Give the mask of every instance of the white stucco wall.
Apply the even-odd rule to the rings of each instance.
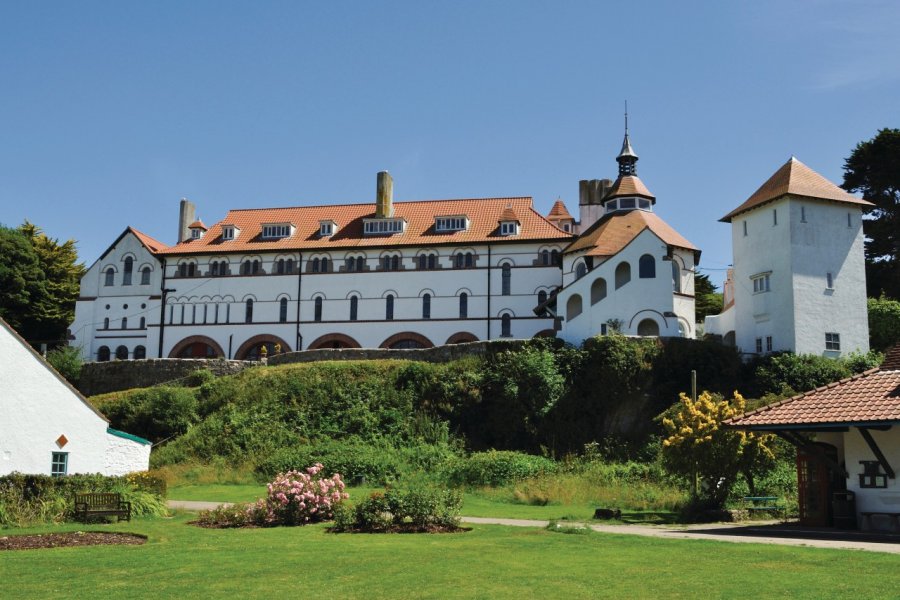
[[[138,442],[107,432],[106,463],[104,474],[109,475],[124,475],[136,471],[148,469],[151,449],[151,445]]]
[[[868,334],[862,225],[860,208],[851,205],[803,198],[786,197],[737,216],[732,220],[736,344],[744,353],[756,353],[756,338],[763,339],[763,353],[767,350],[765,342],[767,336],[772,336],[773,351],[790,350],[800,354],[813,354],[837,357],[856,351],[868,352]],[[770,273],[770,291],[753,293],[752,276]],[[825,332],[839,333],[841,343],[840,351],[825,351]],[[714,318],[708,331],[723,334],[727,332],[724,320],[718,324]],[[826,287],[827,273],[833,273],[833,290]],[[773,216],[777,210],[777,225]]]
[[[645,229],[617,255],[597,265],[580,279],[575,280],[572,271],[581,256],[567,256],[564,261],[565,276],[571,283],[561,290],[557,298],[557,312],[563,319],[563,326],[557,337],[578,345],[585,339],[599,334],[608,320],[615,319],[622,322],[621,334],[638,335],[638,325],[645,319],[650,319],[657,323],[660,336],[680,336],[679,321],[685,326],[685,336],[694,337],[693,256],[690,252],[676,250],[675,260],[679,263],[681,293],[674,293],[672,263],[662,259],[667,256],[667,245],[650,230]],[[646,253],[655,258],[656,274],[654,278],[639,278],[639,259]],[[615,269],[623,262],[630,264],[631,280],[616,290]],[[591,304],[591,288],[600,277],[606,281],[607,296],[595,303]],[[568,313],[569,302],[575,295],[581,298],[582,313],[572,319]]]
[[[14,471],[37,474],[51,474],[52,452],[68,452],[68,473],[109,473],[113,463],[117,473],[148,469],[149,464],[149,446],[118,438],[127,444],[118,443],[111,448],[107,432],[108,422],[97,413],[38,356],[23,345],[5,324],[0,323],[0,416],[0,474],[7,474]],[[62,434],[68,442],[62,448],[56,443]],[[128,449],[120,456],[122,449]]]
[[[851,428],[849,432],[843,434],[845,463],[848,474],[847,487],[856,494],[856,504],[857,512],[868,511],[879,511],[900,513],[900,480],[887,478],[887,488],[859,488],[859,475],[864,471],[860,461],[872,461],[877,460],[860,433],[856,428]],[[890,430],[884,431],[870,430],[871,435],[889,463],[896,472],[900,472],[900,431],[896,426]],[[885,518],[875,518],[872,523],[874,529],[887,529],[891,523]]]
[[[159,319],[159,298],[162,273],[161,264],[140,242],[132,233],[127,232],[112,248],[90,266],[81,281],[79,298],[76,304],[75,318],[69,329],[74,339],[70,340],[70,345],[81,349],[83,360],[96,360],[100,346],[107,346],[113,356],[118,346],[126,346],[131,359],[137,346],[144,346],[148,358],[156,357],[158,350],[157,330],[153,326]],[[124,285],[124,261],[128,256],[134,260],[131,285]],[[105,286],[105,271],[112,267],[115,272],[113,286]],[[141,270],[145,267],[152,269],[149,284],[142,284]],[[122,318],[127,318],[127,328],[122,328]],[[145,326],[141,328],[141,318],[145,318]],[[109,328],[105,327],[105,319],[109,319]]]

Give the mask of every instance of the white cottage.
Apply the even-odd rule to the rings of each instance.
[[[849,194],[796,159],[791,158],[742,204],[720,219],[732,225],[733,264],[724,286],[725,308],[721,314],[705,318],[705,333],[722,336],[726,344],[735,345],[745,354],[761,354],[782,350],[835,357],[869,350],[862,217],[862,210],[872,204]]]
[[[900,464],[900,344],[891,350],[880,367],[748,413],[727,422],[732,428],[775,433],[798,447],[798,486],[801,523],[810,526],[837,526],[841,527],[900,531],[900,486],[896,471]]]
[[[100,413],[15,332],[4,320],[0,319],[0,475],[16,472],[32,474],[62,475],[80,473],[101,473],[107,475],[120,475],[148,469],[151,444],[147,440],[110,428],[107,419]]]

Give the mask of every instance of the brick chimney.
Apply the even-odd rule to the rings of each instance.
[[[377,173],[377,184],[376,205],[375,218],[389,218],[393,216],[392,195],[393,183],[391,175],[386,171],[382,171]]]
[[[196,220],[196,205],[183,197],[180,202],[179,223],[179,230],[177,240],[178,244],[190,238],[191,234],[188,228],[188,226]]]

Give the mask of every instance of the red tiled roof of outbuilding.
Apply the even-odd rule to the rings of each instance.
[[[726,424],[740,428],[777,428],[801,425],[837,425],[859,423],[900,422],[900,344],[891,350],[880,367],[761,408],[729,420]]]
[[[637,209],[625,212],[615,212],[607,214],[565,249],[565,253],[588,249],[587,256],[611,256],[619,252],[645,229],[649,229],[668,245],[699,252],[698,248],[692,244],[654,213],[643,210]]]

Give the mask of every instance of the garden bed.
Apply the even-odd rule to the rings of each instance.
[[[472,530],[471,527],[432,524],[432,525],[421,526],[412,524],[397,524],[381,529],[373,529],[361,527],[342,528],[330,527],[327,529],[333,533],[356,533],[389,534],[426,533],[434,534],[445,533],[464,533]]]
[[[146,537],[137,534],[102,532],[72,532],[68,533],[58,533],[27,535],[0,536],[0,551],[7,550],[22,550],[82,546],[109,545],[141,545],[146,543]]]

